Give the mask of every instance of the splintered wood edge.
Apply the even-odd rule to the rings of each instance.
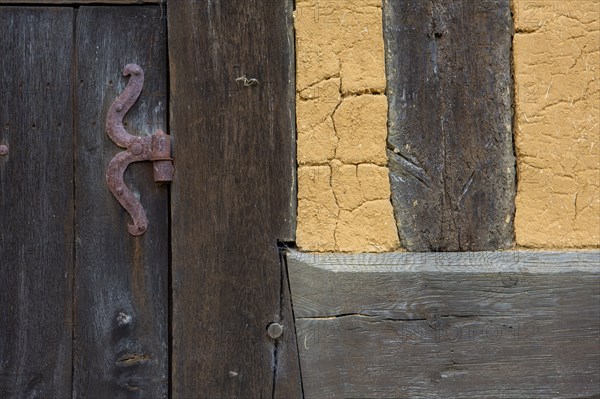
[[[311,253],[288,249],[287,254],[291,275],[308,266],[330,272],[339,273],[426,273],[436,272],[469,274],[508,273],[549,274],[558,273],[583,273],[600,274],[600,251],[508,251],[468,252],[388,253],[368,253],[356,254],[334,253]]]

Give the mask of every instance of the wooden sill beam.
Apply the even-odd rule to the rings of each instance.
[[[305,398],[335,397],[472,398],[553,398],[590,397],[600,394],[600,363],[599,342],[600,320],[600,252],[537,252],[527,251],[459,253],[313,254],[289,251],[287,260]]]

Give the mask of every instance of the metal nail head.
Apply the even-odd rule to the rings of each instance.
[[[267,333],[271,338],[276,339],[280,337],[283,333],[283,327],[280,323],[274,322],[270,323],[267,327]]]

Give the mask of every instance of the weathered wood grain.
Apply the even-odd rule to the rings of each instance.
[[[512,132],[512,114],[511,40],[512,24],[509,0],[408,0],[402,1],[384,0],[384,37],[386,48],[387,91],[389,102],[389,119],[388,152],[393,203],[402,246],[412,251],[462,251],[503,249],[512,246],[515,185],[515,163]]]
[[[76,240],[74,370],[74,397],[94,398],[140,397],[155,398],[168,397],[168,271],[169,263],[168,188],[154,183],[152,163],[131,164],[125,175],[126,184],[138,195],[149,219],[148,230],[137,238],[127,232],[130,217],[114,198],[106,185],[105,172],[109,161],[122,149],[112,142],[105,132],[105,116],[110,105],[123,90],[128,79],[122,76],[123,67],[130,62],[140,65],[145,73],[145,84],[140,98],[125,118],[126,128],[133,135],[149,135],[159,128],[167,129],[166,23],[159,6],[142,7],[80,7],[77,17],[76,131]]]
[[[293,42],[291,32],[292,1],[250,0],[242,4],[223,1],[204,2],[183,0],[169,3],[170,112],[177,172],[172,188],[172,380],[173,398],[206,397],[269,397],[278,392],[291,392],[298,384],[297,363],[287,360],[294,345],[274,342],[266,333],[267,324],[285,316],[277,240],[293,241],[295,216],[294,169],[294,97]],[[283,365],[297,368],[284,370]],[[286,327],[285,337],[292,330]]]
[[[289,253],[288,266],[306,398],[363,397],[442,398],[558,398],[597,397],[600,393],[600,252],[502,252],[357,255]]]
[[[80,4],[109,4],[113,5],[138,4],[146,4],[159,3],[166,4],[168,0],[0,0],[0,4],[25,4],[23,5],[32,4],[44,4],[53,5],[71,4],[75,5]]]
[[[273,397],[282,399],[297,398],[303,398],[300,366],[298,352],[295,323],[291,301],[287,268],[287,261],[284,247],[282,246],[280,251],[281,273],[281,299],[279,321],[284,327],[284,333],[280,339],[276,341],[277,362],[274,379],[274,388]]]
[[[73,30],[73,13],[71,9],[2,7],[0,11],[0,125],[0,145],[8,145],[9,153],[0,157],[0,398],[69,397],[71,392],[71,339],[73,244],[73,156],[72,96],[69,83],[72,74]]]

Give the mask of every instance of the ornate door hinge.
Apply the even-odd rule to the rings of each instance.
[[[135,64],[127,64],[123,71],[123,76],[130,76],[127,86],[111,106],[106,117],[106,130],[108,135],[114,143],[127,150],[118,153],[109,163],[106,173],[106,179],[109,188],[117,200],[131,216],[133,224],[128,226],[129,233],[136,236],[144,233],[147,228],[147,220],[145,212],[140,202],[125,184],[123,179],[124,173],[130,163],[144,161],[153,161],[154,171],[154,181],[159,182],[172,182],[174,171],[171,155],[171,143],[170,136],[158,129],[152,136],[133,136],[126,131],[123,125],[123,119],[125,115],[137,100],[142,90],[144,79],[144,74],[142,68]]]

